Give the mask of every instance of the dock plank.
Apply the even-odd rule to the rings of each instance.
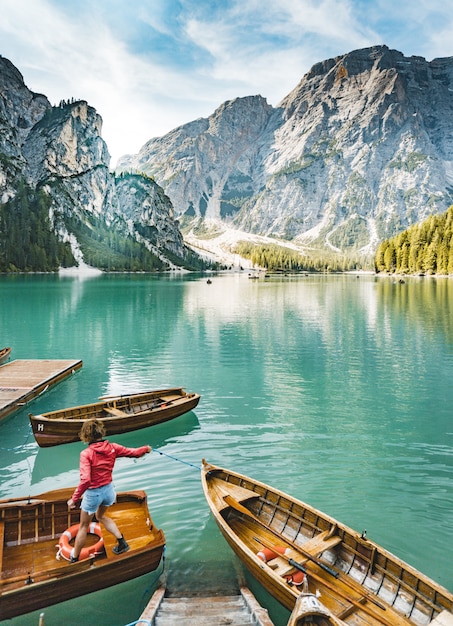
[[[251,624],[258,626],[275,626],[265,608],[260,605],[252,593],[245,585],[241,585],[240,592],[233,595],[211,595],[208,590],[204,596],[167,596],[165,584],[161,584],[157,589],[136,624],[144,623],[153,626],[172,626],[176,624],[183,624],[187,626],[199,626],[217,624],[229,624],[233,626],[245,626]]]
[[[15,360],[0,366],[0,420],[23,408],[24,405],[52,386],[63,380],[82,367],[82,360],[56,360],[44,359],[42,360]]]

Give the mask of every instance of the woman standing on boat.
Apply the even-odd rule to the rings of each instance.
[[[96,512],[96,518],[108,531],[114,535],[118,543],[111,550],[116,554],[120,554],[129,550],[129,546],[114,521],[105,514],[109,506],[113,505],[116,499],[116,495],[112,480],[112,474],[116,457],[133,457],[137,458],[151,452],[152,448],[148,445],[137,448],[130,448],[102,439],[105,435],[105,427],[101,421],[93,419],[84,423],[79,434],[81,440],[90,445],[80,453],[80,481],[72,496],[68,501],[69,508],[74,510],[81,499],[81,511],[79,528],[70,557],[70,562],[77,562],[81,551],[85,543],[90,523]]]

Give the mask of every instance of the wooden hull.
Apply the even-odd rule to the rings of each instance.
[[[453,594],[381,547],[338,521],[276,489],[237,473],[208,464],[203,460],[202,483],[206,498],[219,529],[231,547],[250,572],[267,591],[289,610],[293,611],[300,590],[294,585],[289,584],[286,576],[300,575],[301,568],[305,570],[305,591],[311,594],[321,593],[321,602],[329,614],[316,623],[362,623],[370,625],[453,625]],[[259,557],[258,552],[271,550],[266,563]]]
[[[107,398],[103,398],[101,402],[59,410],[38,415],[29,414],[30,421],[35,439],[40,447],[47,447],[79,441],[79,432],[83,423],[87,420],[96,418],[104,423],[107,436],[129,432],[162,423],[173,419],[195,408],[200,400],[199,394],[193,393],[187,393],[181,388],[175,388]]]
[[[301,593],[297,599],[289,620],[287,626],[341,626],[347,623],[336,618],[322,603],[315,594],[305,593]]]
[[[5,347],[7,348],[0,349],[0,365],[2,365],[8,361],[10,357],[11,352],[11,348],[9,347]]]
[[[80,511],[68,511],[67,502],[74,489],[64,489],[21,500],[0,500],[2,542],[0,548],[2,564],[0,583],[0,619],[8,619],[117,584],[156,570],[161,560],[165,545],[165,537],[163,531],[155,528],[150,516],[145,491],[118,492],[117,503],[109,509],[109,516],[115,520],[129,543],[131,550],[120,555],[113,555],[111,549],[115,543],[115,538],[103,528],[105,554],[72,564],[62,559],[56,560],[56,545],[60,536],[69,526],[78,523]]]

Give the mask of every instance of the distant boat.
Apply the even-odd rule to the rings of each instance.
[[[21,615],[130,580],[156,570],[161,560],[165,545],[165,534],[155,527],[149,512],[146,493],[142,491],[118,492],[116,504],[109,508],[109,515],[120,527],[130,547],[129,551],[119,555],[113,555],[112,548],[116,543],[116,539],[99,524],[90,531],[84,551],[94,553],[75,563],[56,557],[58,546],[67,535],[74,536],[81,511],[68,509],[67,502],[75,488],[66,488],[31,497],[0,500],[1,562],[0,589],[0,620],[6,620]]]
[[[241,561],[270,594],[290,611],[295,610],[289,623],[293,626],[301,626],[308,623],[323,626],[363,624],[370,626],[453,626],[453,594],[368,538],[307,504],[263,483],[232,471],[209,464],[203,460],[201,476],[204,493],[214,518],[224,537]],[[296,602],[301,594],[299,605],[295,608]]]
[[[172,388],[119,396],[101,397],[99,402],[58,410],[37,415],[29,414],[30,421],[35,439],[40,447],[46,447],[79,441],[79,432],[84,422],[94,418],[103,422],[105,427],[107,436],[124,433],[144,428],[165,422],[175,418],[195,408],[200,400],[200,395],[196,393],[187,393],[181,388]]]
[[[0,349],[0,365],[2,365],[8,361],[10,357],[11,352],[11,348],[10,347],[6,347],[2,349]]]

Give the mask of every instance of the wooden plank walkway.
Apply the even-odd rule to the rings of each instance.
[[[174,626],[174,624],[184,624],[184,626],[217,626],[221,624],[229,624],[233,626],[246,626],[252,624],[256,626],[275,626],[270,618],[266,609],[260,605],[253,594],[245,585],[241,585],[238,594],[221,596],[214,595],[179,597],[167,597],[165,584],[161,584],[156,590],[136,624],[138,626]]]
[[[0,366],[0,420],[21,409],[27,403],[52,386],[63,380],[82,367],[82,360],[15,360]]]

